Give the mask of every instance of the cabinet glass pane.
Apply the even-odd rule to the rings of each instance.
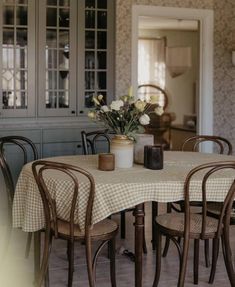
[[[46,45],[50,48],[56,48],[57,46],[57,31],[53,29],[47,29],[46,32]]]
[[[95,73],[93,72],[85,72],[85,88],[89,90],[93,90],[95,87]]]
[[[94,69],[95,67],[95,53],[93,52],[89,52],[91,51],[85,53],[85,68],[88,69]]]
[[[16,71],[15,84],[15,89],[20,90],[25,90],[27,86],[27,72],[25,71],[18,71],[17,73]]]
[[[62,48],[68,48],[69,44],[69,31],[67,30],[59,30],[59,47]]]
[[[107,33],[102,31],[103,32],[99,31],[97,33],[97,48],[100,49],[106,49],[107,47]]]
[[[106,52],[97,52],[97,63],[98,69],[106,69],[107,67],[107,65]]]
[[[97,24],[97,28],[100,29],[106,29],[107,27],[107,12],[103,11],[98,11]]]
[[[57,0],[47,0],[47,5],[52,6],[56,6],[57,4]]]
[[[46,87],[47,91],[48,89],[52,90],[57,89],[57,71],[47,71],[46,74]]]
[[[3,31],[3,45],[14,45],[14,29],[12,28],[4,28]]]
[[[59,92],[59,108],[69,108],[69,96],[67,91],[63,91],[65,92]]]
[[[47,49],[46,52],[46,69],[56,69],[57,67],[57,50],[53,49]]]
[[[3,91],[3,109],[14,109],[14,92],[12,91]]]
[[[23,49],[16,49],[15,52],[15,65],[16,69],[22,68],[20,69],[26,69],[27,67],[27,48]]]
[[[70,5],[70,1],[68,0],[60,0],[59,3],[60,6],[69,6]]]
[[[97,0],[97,8],[102,9],[107,9],[107,0]]]
[[[3,9],[3,25],[14,25],[14,7],[12,6],[4,6]]]
[[[17,7],[16,10],[16,25],[27,25],[27,7]]]
[[[27,48],[23,49],[16,49],[15,54],[15,66],[18,70],[19,68],[26,69],[27,67],[27,56],[28,58],[27,52]]]
[[[2,89],[5,90],[13,90],[14,88],[14,70],[10,69],[6,69],[8,70],[3,70],[2,73]]]
[[[86,108],[90,108],[94,107],[94,103],[92,99],[95,94],[95,92],[93,91],[89,92],[85,92],[85,106]]]
[[[85,3],[85,8],[95,8],[95,0],[86,0]]]
[[[16,3],[21,4],[28,4],[28,0],[16,0]]]
[[[69,88],[69,72],[67,71],[59,71],[59,89],[62,90],[68,90]]]
[[[93,10],[86,10],[85,13],[85,27],[88,28],[95,28],[95,11]]]
[[[108,88],[106,86],[106,72],[98,72],[97,75],[97,79],[98,83],[97,87],[98,85],[98,89],[104,89]]]
[[[60,50],[59,53],[59,68],[64,70],[68,70],[69,68],[69,60],[63,50]]]
[[[95,32],[91,31],[86,31],[85,34],[85,48],[88,49],[94,49],[95,47]]]
[[[27,108],[27,96],[25,92],[26,91],[16,91],[16,108],[18,109],[22,109]]]
[[[52,26],[53,27],[57,26],[57,9],[55,8],[47,8],[47,21],[46,25],[48,26]]]
[[[14,67],[14,49],[12,48],[4,48],[3,46],[2,51],[2,62],[3,68],[9,68],[13,69]]]
[[[57,106],[57,98],[56,93],[55,93],[51,91],[47,91],[46,94],[46,108],[56,108]]]
[[[69,9],[62,8],[64,9],[59,9],[59,26],[62,27],[69,27]]]
[[[19,28],[17,29],[16,30],[16,45],[18,45],[22,47],[25,46],[27,46],[27,29],[23,29]]]

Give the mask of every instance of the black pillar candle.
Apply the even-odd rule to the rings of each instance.
[[[146,145],[148,146],[144,146],[144,166],[149,169],[158,170],[162,169],[163,167],[163,150],[162,145],[152,145],[154,146]]]

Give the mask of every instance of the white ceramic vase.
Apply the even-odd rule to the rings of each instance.
[[[134,145],[133,141],[128,138],[127,136],[123,135],[115,135],[111,141],[110,150],[110,152],[114,154],[115,156],[115,167],[118,168],[129,168],[133,166],[133,161]]]

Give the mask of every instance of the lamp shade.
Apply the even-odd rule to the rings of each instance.
[[[192,56],[191,47],[166,47],[166,65],[168,70],[170,74],[173,78],[181,75],[185,73],[192,65]]]

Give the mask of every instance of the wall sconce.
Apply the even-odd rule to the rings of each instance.
[[[235,65],[235,51],[232,51],[232,63],[234,67]]]
[[[191,47],[166,47],[166,65],[168,70],[170,74],[173,78],[181,75],[185,73],[192,65],[192,54]]]

